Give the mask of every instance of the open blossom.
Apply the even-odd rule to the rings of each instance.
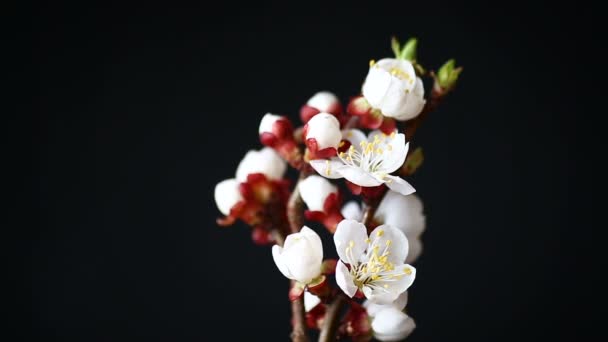
[[[329,113],[333,115],[338,116],[342,111],[342,107],[340,102],[338,98],[333,93],[326,91],[321,91],[314,94],[300,110],[300,116],[302,121],[306,123],[315,115],[322,112]]]
[[[414,320],[402,311],[394,307],[391,307],[378,311],[372,320],[371,325],[374,337],[378,340],[387,342],[400,341],[404,339],[412,333],[416,326]]]
[[[316,175],[312,175],[300,182],[299,187],[300,194],[310,211],[323,211],[325,202],[329,195],[333,194],[337,194],[338,190],[336,186],[332,184],[324,178]]]
[[[329,159],[319,159],[310,161],[311,166],[321,175],[327,178],[345,178],[356,185],[364,187],[375,187],[385,184],[391,189],[404,195],[412,194],[416,190],[407,182],[400,177],[390,175],[402,166],[407,155],[409,144],[405,144],[405,138],[404,134],[393,132],[389,136],[379,131],[372,131],[368,138],[361,130],[351,129],[343,132],[344,139],[350,143],[350,147],[336,157]]]
[[[276,245],[272,247],[272,253],[274,261],[281,273],[286,277],[302,284],[308,284],[321,275],[321,269],[323,258],[323,252],[321,240],[317,233],[308,227],[304,226],[299,233],[295,233],[288,235],[284,243],[283,247]]]
[[[221,213],[225,215],[229,215],[232,208],[239,202],[243,200],[243,197],[240,191],[239,186],[239,182],[235,179],[227,179],[222,181],[216,185],[214,193],[215,199],[216,204]]]
[[[419,257],[422,251],[422,242],[420,238],[426,227],[426,218],[423,212],[423,204],[419,197],[414,194],[404,196],[399,193],[392,191],[388,191],[381,201],[374,215],[374,224],[387,224],[398,228],[405,233],[409,244],[409,252],[405,263],[412,263]],[[354,201],[350,201],[342,207],[341,212],[344,218],[360,221],[363,213],[359,204]]]
[[[353,297],[359,290],[370,301],[380,304],[390,304],[409,288],[414,281],[416,272],[415,268],[404,263],[408,253],[408,242],[406,236],[397,228],[387,225],[382,225],[373,230],[369,237],[365,225],[353,220],[343,220],[338,226],[334,236],[336,249],[341,261],[336,265],[336,282],[347,295]]]
[[[248,151],[245,156],[239,164],[236,173],[236,179],[241,182],[246,181],[249,174],[260,173],[265,175],[269,180],[277,180],[282,178],[286,170],[287,166],[286,162],[271,148],[265,147],[258,151],[254,150]]]
[[[416,76],[414,67],[411,62],[403,59],[384,58],[376,63],[371,62],[369,72],[364,83],[362,90],[363,95],[372,108],[378,110],[385,116],[401,121],[412,119],[420,113],[425,104],[423,83],[421,79]]]

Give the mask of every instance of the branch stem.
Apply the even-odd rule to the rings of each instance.
[[[319,342],[326,342],[335,341],[337,333],[337,329],[339,325],[339,315],[346,303],[346,298],[343,294],[339,294],[332,303],[327,306],[325,317],[321,331],[319,337]]]

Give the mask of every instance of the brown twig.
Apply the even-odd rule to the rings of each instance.
[[[304,218],[303,214],[304,208],[304,204],[299,191],[299,183],[306,177],[307,171],[302,170],[298,181],[296,184],[287,204],[287,213],[289,224],[289,229],[291,233],[298,233],[304,224]],[[293,322],[293,329],[291,335],[292,342],[304,342],[308,341],[306,330],[305,314],[302,295],[302,297],[295,300],[291,301],[291,307]],[[291,287],[295,285],[295,281],[291,281]]]
[[[334,341],[336,337],[339,320],[339,315],[347,301],[345,296],[340,293],[334,300],[332,303],[327,306],[325,317],[323,323],[319,337],[319,342],[325,342]]]

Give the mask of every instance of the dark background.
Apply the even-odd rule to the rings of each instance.
[[[138,340],[159,341],[241,340],[250,337],[266,340],[286,340],[289,333],[289,308],[286,296],[287,283],[273,264],[269,248],[251,245],[248,229],[242,223],[228,229],[215,226],[214,184],[233,175],[238,162],[249,148],[259,148],[256,125],[265,112],[285,113],[295,119],[300,106],[317,90],[332,90],[344,100],[358,92],[370,59],[391,56],[389,36],[419,37],[419,59],[426,67],[437,67],[451,56],[466,67],[457,90],[424,124],[413,144],[425,147],[426,163],[412,181],[425,203],[429,227],[424,236],[425,252],[417,264],[419,274],[411,292],[409,311],[419,326],[410,341],[470,340],[477,341],[549,340],[584,336],[590,313],[584,277],[591,265],[581,263],[588,236],[584,212],[586,193],[580,185],[583,143],[582,124],[587,101],[581,96],[594,76],[586,54],[596,38],[588,9],[579,3],[562,7],[511,3],[479,5],[403,1],[384,4],[373,1],[360,6],[264,4],[249,8],[233,4],[194,7],[138,6],[73,7],[56,4],[37,7],[29,25],[34,33],[32,51],[38,76],[35,94],[34,169],[40,229],[28,232],[29,242],[23,253],[32,265],[23,285],[32,298],[22,306],[28,321],[26,337],[37,340],[123,341]]]

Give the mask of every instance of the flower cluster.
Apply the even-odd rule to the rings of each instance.
[[[239,220],[252,227],[252,239],[259,244],[273,244],[272,257],[280,273],[292,281],[288,296],[293,304],[293,340],[300,340],[306,329],[321,329],[321,336],[348,338],[357,341],[367,341],[373,337],[381,341],[399,341],[410,335],[415,328],[414,320],[404,312],[409,290],[416,278],[416,268],[412,265],[422,253],[422,234],[427,226],[422,201],[405,177],[411,176],[419,167],[423,160],[420,148],[410,152],[410,140],[421,119],[453,88],[462,69],[456,68],[452,59],[436,72],[428,73],[416,60],[417,41],[412,39],[402,45],[394,38],[392,46],[395,57],[371,61],[361,91],[344,106],[336,95],[327,91],[316,92],[299,110],[300,125],[287,116],[269,113],[262,116],[258,131],[262,149],[249,151],[238,165],[234,177],[219,182],[215,189],[215,202],[223,217],[218,219],[219,225],[228,226]],[[300,173],[296,185],[286,177],[288,165]],[[424,76],[430,76],[434,82],[429,96],[425,97]],[[333,246],[324,252],[323,236],[333,235]],[[338,259],[326,258],[328,254],[336,254]],[[339,310],[345,304],[348,310]]]

